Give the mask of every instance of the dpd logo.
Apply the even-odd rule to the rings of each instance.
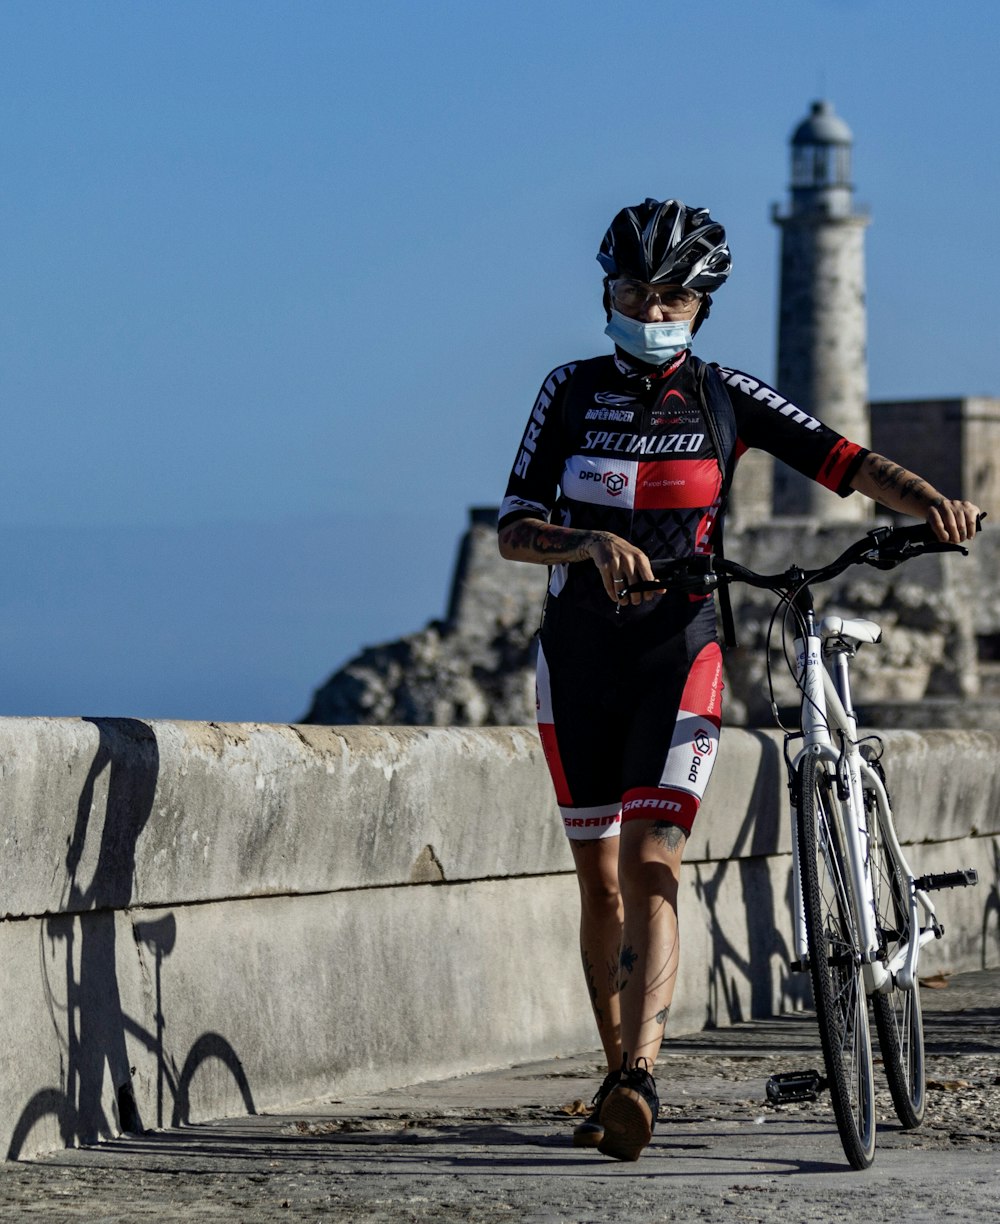
[[[698,729],[695,734],[692,741],[693,750],[689,772],[687,776],[688,782],[695,784],[700,784],[700,769],[706,758],[711,756],[713,749],[713,742],[709,733],[706,729]]]
[[[628,475],[623,472],[601,472],[589,469],[579,472],[579,478],[583,481],[591,481],[604,484],[606,490],[610,496],[617,497],[625,490],[629,481]]]

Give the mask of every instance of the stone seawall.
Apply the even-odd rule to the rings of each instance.
[[[0,719],[0,796],[3,812],[0,900],[2,1152],[17,1157],[135,1129],[251,1111],[594,1048],[597,1044],[576,951],[576,888],[535,733],[524,728],[450,729],[225,725],[110,719]],[[797,1007],[805,994],[802,981],[788,972],[790,846],[778,735],[733,730],[690,844],[682,894],[683,965],[670,1026],[677,1033]],[[928,949],[927,968],[969,969],[1000,962],[1000,735],[983,732],[899,732],[886,735],[889,778],[915,871],[976,866],[980,888],[940,895],[947,938]]]

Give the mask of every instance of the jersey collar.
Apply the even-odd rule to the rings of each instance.
[[[630,360],[624,355],[621,349],[616,346],[614,354],[614,361],[619,371],[628,378],[636,378],[648,381],[656,381],[666,379],[675,373],[686,361],[691,351],[686,348],[663,367],[656,367]]]

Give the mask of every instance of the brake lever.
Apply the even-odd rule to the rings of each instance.
[[[624,586],[618,595],[619,600],[623,600],[628,596],[634,593],[644,593],[648,592],[665,593],[668,588],[666,582],[659,580],[641,580]]]
[[[904,562],[917,556],[932,553],[956,552],[968,557],[968,550],[963,545],[936,541],[918,545],[911,541],[907,541],[884,554],[878,546],[862,557],[864,563],[881,570],[891,570]]]

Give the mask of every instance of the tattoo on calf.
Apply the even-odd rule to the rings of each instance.
[[[670,1005],[668,1004],[661,1009],[655,1016],[655,1019],[658,1024],[665,1025],[669,1015],[670,1009]]]
[[[623,990],[627,984],[626,980],[626,976],[630,974],[636,963],[637,959],[637,955],[631,946],[624,945],[621,951],[619,960],[620,966],[619,990]]]
[[[649,835],[655,840],[665,845],[671,850],[675,850],[684,844],[688,832],[680,826],[671,822],[663,821],[655,821],[650,829]]]
[[[582,958],[584,971],[592,1003],[592,1007],[596,1018],[600,1023],[603,1018],[602,1010],[598,1005],[598,994],[592,965],[586,952],[582,952]]]

